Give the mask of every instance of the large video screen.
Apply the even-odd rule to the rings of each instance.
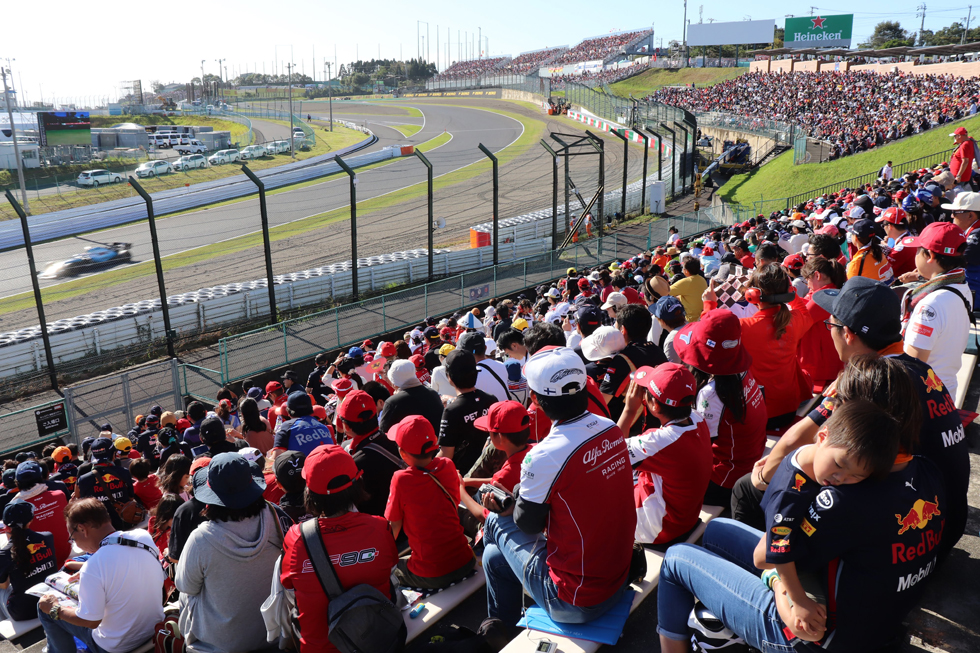
[[[691,24],[688,29],[687,36],[687,44],[692,47],[743,44],[765,44],[772,43],[774,38],[775,23],[774,19],[741,21],[717,23]]]
[[[91,145],[91,124],[89,112],[72,112],[41,112],[37,113],[40,144],[44,146],[73,145]]]

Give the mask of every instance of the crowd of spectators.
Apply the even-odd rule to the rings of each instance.
[[[646,98],[698,112],[718,111],[748,117],[797,123],[809,136],[832,144],[832,159],[864,151],[894,140],[915,134],[975,113],[980,95],[980,79],[958,77],[951,75],[918,75],[901,72],[883,74],[857,71],[766,73],[749,73],[713,86],[695,87],[664,87]]]
[[[638,64],[620,68],[602,69],[595,71],[584,71],[580,74],[559,75],[551,77],[551,89],[556,90],[561,90],[565,88],[565,82],[579,83],[591,87],[613,83],[637,74],[651,67],[652,63],[643,64]]]
[[[558,47],[526,53],[520,55],[501,67],[500,72],[519,75],[526,75],[535,71],[543,65],[547,64],[560,53],[568,49],[566,47]]]
[[[618,52],[641,37],[649,33],[649,31],[639,30],[588,39],[568,50],[554,61],[554,66],[587,61],[603,60],[607,57]]]
[[[493,71],[504,61],[504,57],[496,57],[494,58],[482,58],[474,60],[455,62],[435,78],[438,79],[459,79],[478,76]]]
[[[394,341],[366,341],[334,356],[318,354],[308,375],[289,370],[263,385],[249,379],[221,389],[211,405],[196,401],[176,412],[153,406],[128,429],[107,423],[80,443],[21,453],[3,463],[0,503],[7,542],[0,550],[0,610],[13,621],[40,617],[50,653],[76,653],[76,637],[93,653],[129,652],[162,628],[178,630],[187,650],[215,653],[266,649],[281,631],[296,634],[301,653],[336,651],[340,640],[322,575],[329,564],[340,586],[377,600],[377,633],[387,632],[381,613],[470,578],[481,563],[486,576],[487,617],[476,636],[499,644],[514,636],[528,596],[556,622],[579,624],[593,621],[617,606],[630,583],[643,575],[643,546],[667,548],[658,591],[658,630],[664,652],[690,650],[688,626],[696,598],[734,633],[759,650],[789,650],[803,642],[831,641],[841,650],[874,650],[901,637],[901,624],[965,530],[970,469],[962,419],[954,404],[980,266],[980,195],[962,158],[896,179],[884,170],[879,183],[820,196],[796,207],[685,240],[672,226],[666,243],[608,265],[568,270],[560,280],[441,319],[429,316]],[[77,602],[27,592],[61,568],[77,576]],[[730,508],[733,519],[712,520],[700,546],[683,543],[697,526],[703,503]],[[286,595],[295,609],[270,631],[269,607]],[[767,434],[782,436],[765,456]]]

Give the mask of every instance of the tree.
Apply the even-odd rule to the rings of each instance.
[[[873,33],[867,42],[859,44],[859,48],[870,49],[879,49],[889,47],[911,46],[914,45],[913,38],[914,35],[903,29],[898,21],[883,21],[877,24]]]
[[[165,87],[166,86],[157,80],[153,80],[151,83],[151,88],[154,94],[159,94],[162,92]]]

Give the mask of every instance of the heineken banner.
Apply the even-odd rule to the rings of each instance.
[[[853,14],[843,15],[787,18],[785,22],[784,47],[797,49],[806,48],[826,48],[833,47],[850,48],[853,22]]]

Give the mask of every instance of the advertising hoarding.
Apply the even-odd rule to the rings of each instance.
[[[814,48],[850,48],[853,24],[853,14],[826,16],[787,18],[785,24],[784,47],[793,49]]]
[[[688,46],[708,46],[746,44],[768,44],[773,42],[775,29],[775,19],[761,20],[706,23],[688,25],[687,42]]]

